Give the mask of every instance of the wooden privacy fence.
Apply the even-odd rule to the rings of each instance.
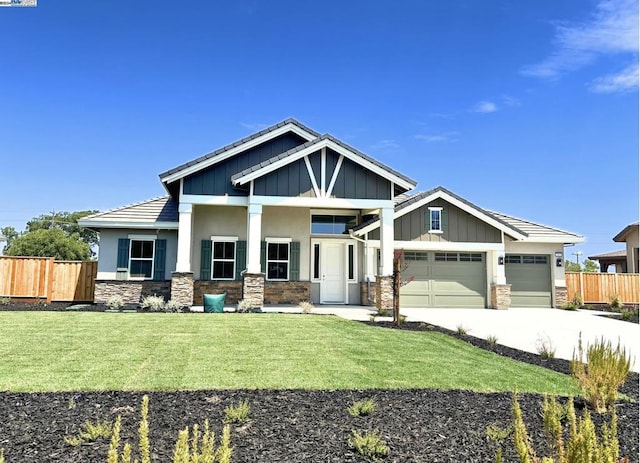
[[[639,288],[640,278],[639,274],[610,273],[566,272],[567,294],[569,301],[577,294],[581,296],[584,303],[608,303],[613,295],[618,294],[624,303],[636,304],[640,303],[640,292]]]
[[[53,258],[27,257],[0,257],[0,297],[19,298],[44,299],[48,302],[56,301],[67,302],[93,301],[94,296],[95,280],[97,273],[97,262],[91,261],[57,261]]]

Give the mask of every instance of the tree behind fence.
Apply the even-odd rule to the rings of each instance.
[[[93,302],[95,282],[97,271],[97,261],[56,261],[52,258],[28,257],[0,257],[0,297],[38,299],[42,299],[48,302],[56,301],[65,302]]]

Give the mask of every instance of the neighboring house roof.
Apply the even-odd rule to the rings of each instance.
[[[630,233],[634,230],[638,230],[640,226],[640,222],[636,222],[626,226],[623,230],[616,235],[613,239],[614,242],[626,242],[626,239],[629,233]]]
[[[626,259],[627,254],[625,249],[621,250],[615,251],[604,253],[596,255],[588,256],[588,259],[592,260],[611,259],[617,259],[615,258]]]
[[[178,228],[178,204],[169,196],[163,196],[100,213],[95,214],[82,218],[77,222],[82,226],[93,228],[165,228],[169,229]]]
[[[331,134],[323,134],[323,135],[308,142],[298,146],[235,174],[230,178],[234,185],[242,185],[254,179],[262,176],[324,147],[329,147],[340,154],[361,165],[387,178],[406,190],[414,189],[418,182],[394,170],[330,135]]]
[[[282,132],[291,131],[299,135],[308,140],[313,140],[321,135],[293,118],[290,118],[242,139],[199,157],[195,159],[160,174],[159,177],[163,183],[173,182],[194,172],[214,164],[248,148],[253,142],[256,144],[261,143],[277,136]]]
[[[521,241],[546,242],[577,243],[585,241],[582,236],[569,232],[542,225],[496,212],[483,209],[446,189],[440,186],[431,190],[415,194],[396,204],[395,209],[395,219],[436,199],[442,198],[511,236]],[[352,229],[357,234],[361,235],[379,226],[379,218],[376,217]]]

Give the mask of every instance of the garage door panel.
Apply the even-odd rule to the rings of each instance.
[[[507,261],[505,266],[505,270],[507,283],[511,285],[511,307],[552,307],[552,301],[550,260],[545,256],[541,255],[537,256],[529,255],[507,255]],[[537,264],[527,263],[522,263],[526,260],[530,261],[533,259],[541,262]]]
[[[401,306],[406,307],[473,307],[484,308],[486,304],[486,272],[484,254],[475,255],[482,260],[472,262],[450,261],[435,261],[434,252],[430,252],[428,258],[416,261],[406,261],[407,268],[403,273],[403,279],[413,278],[413,280],[401,288]]]

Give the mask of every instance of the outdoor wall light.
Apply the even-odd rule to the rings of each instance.
[[[498,265],[504,265],[504,256],[498,256]]]

